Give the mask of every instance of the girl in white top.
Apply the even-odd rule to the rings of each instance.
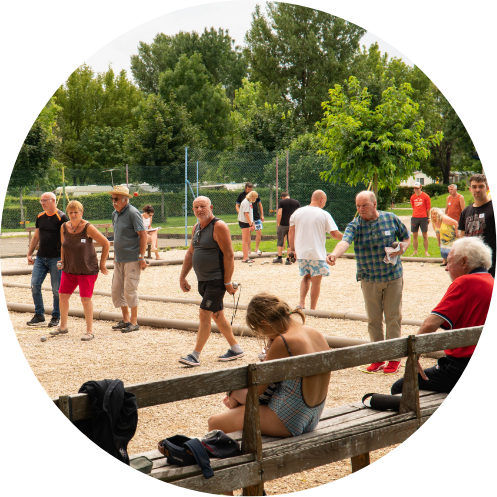
[[[242,248],[243,256],[242,263],[248,263],[252,261],[249,258],[251,239],[251,231],[255,231],[255,227],[253,217],[253,206],[252,202],[255,202],[258,197],[258,193],[255,191],[251,191],[241,203],[238,218],[239,223],[242,233]]]
[[[147,233],[147,244],[151,244],[151,251],[154,252],[157,260],[161,260],[162,259],[159,254],[157,239],[158,234],[158,230],[152,230],[152,219],[154,212],[154,208],[150,205],[146,205],[143,209],[142,217],[144,226]]]

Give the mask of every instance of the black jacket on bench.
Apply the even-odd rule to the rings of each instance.
[[[129,457],[127,451],[127,445],[134,435],[136,430],[138,418],[136,398],[134,394],[125,391],[122,380],[88,381],[81,386],[78,393],[88,393],[90,409],[93,415],[90,419],[79,420],[73,423],[98,446],[121,461],[129,465]]]

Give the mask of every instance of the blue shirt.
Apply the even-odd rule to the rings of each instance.
[[[116,209],[112,214],[112,220],[114,232],[114,245],[115,261],[121,263],[138,261],[140,241],[140,237],[137,232],[140,231],[145,231],[143,220],[139,211],[133,206],[129,204],[119,213]]]
[[[389,212],[379,211],[378,220],[366,221],[359,216],[347,225],[342,240],[354,245],[354,251],[356,256],[357,268],[356,279],[368,282],[387,282],[402,277],[403,272],[400,257],[394,265],[382,262],[386,254],[384,249],[391,246],[396,240],[403,241],[410,237],[408,230],[395,214]]]

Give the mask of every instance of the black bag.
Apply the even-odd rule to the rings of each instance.
[[[377,410],[385,411],[390,410],[398,412],[400,407],[401,400],[401,396],[386,395],[382,394],[374,393],[367,393],[362,399],[363,404],[367,407]],[[370,405],[368,405],[364,402],[371,396]]]
[[[241,451],[238,443],[233,439],[220,430],[216,430],[207,434],[200,440],[197,438],[190,438],[183,435],[177,435],[165,439],[159,442],[158,449],[161,453],[167,457],[167,463],[179,466],[185,466],[198,464],[201,469],[203,474],[206,479],[215,475],[210,465],[210,457],[225,458],[241,455]]]

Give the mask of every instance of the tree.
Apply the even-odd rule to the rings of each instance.
[[[191,57],[195,53],[199,54],[209,76],[209,80],[214,86],[221,84],[230,100],[234,99],[234,91],[241,86],[242,79],[246,76],[247,71],[246,64],[241,50],[230,36],[228,30],[210,28],[209,32],[206,28],[200,36],[196,31],[188,32],[181,31],[172,37],[159,32],[150,45],[142,42],[139,43],[138,54],[131,57],[131,69],[133,76],[141,90],[148,93],[159,94],[159,79],[160,73],[174,69],[182,54]]]
[[[131,131],[126,140],[126,150],[132,158],[133,163],[137,168],[138,179],[163,189],[165,185],[176,184],[184,185],[184,166],[185,146],[195,146],[198,142],[199,130],[192,125],[185,107],[179,105],[174,102],[166,103],[159,96],[149,95],[145,102],[140,105],[139,112],[139,123],[137,129]]]
[[[421,163],[420,169],[432,178],[440,178],[444,184],[450,183],[450,175],[453,165],[457,164],[457,171],[469,170],[472,171],[481,170],[481,162],[471,158],[475,150],[473,143],[464,125],[455,111],[448,101],[440,91],[433,86],[434,100],[434,104],[430,110],[430,114],[427,119],[427,126],[432,132],[440,130],[443,134],[443,139],[440,143],[431,145],[431,154],[429,158]]]
[[[95,74],[89,66],[83,65],[70,75],[64,85],[59,88],[55,94],[57,104],[61,107],[57,120],[61,142],[58,152],[58,158],[62,163],[71,168],[104,168],[103,164],[98,163],[88,154],[88,147],[82,146],[81,140],[85,132],[95,136],[96,131],[90,131],[94,128],[100,129],[106,127],[116,128],[121,127],[136,127],[137,119],[133,111],[142,99],[141,93],[127,78],[124,69],[117,77],[111,68],[105,73]]]
[[[190,115],[191,122],[199,128],[203,135],[204,142],[207,148],[221,150],[225,148],[229,127],[230,103],[220,85],[215,86],[210,82],[208,72],[202,62],[202,58],[197,52],[190,57],[182,55],[173,70],[168,70],[160,75],[159,92],[162,99],[167,103],[174,102],[179,105],[184,105]]]
[[[414,170],[419,169],[420,162],[430,156],[430,146],[439,144],[443,136],[440,131],[426,138],[422,137],[424,122],[418,115],[419,106],[410,97],[412,89],[408,83],[404,83],[398,88],[394,86],[386,89],[383,93],[381,102],[373,110],[372,99],[367,88],[361,89],[359,81],[352,76],[344,88],[339,85],[329,91],[329,101],[323,103],[325,117],[319,124],[319,135],[324,144],[320,152],[327,155],[331,160],[331,169],[322,173],[322,178],[333,183],[344,182],[352,185],[373,180],[375,195],[378,191],[378,187],[393,190],[401,180],[408,178]]]
[[[295,108],[295,118],[302,118],[309,130],[323,117],[321,103],[327,98],[327,90],[335,84],[343,81],[349,75],[349,65],[359,47],[359,41],[365,30],[342,19],[320,11],[290,4],[268,2],[266,17],[257,6],[252,16],[252,25],[245,38],[246,44],[245,55],[250,67],[250,80],[261,82],[264,88],[279,95],[281,100],[292,104]]]

